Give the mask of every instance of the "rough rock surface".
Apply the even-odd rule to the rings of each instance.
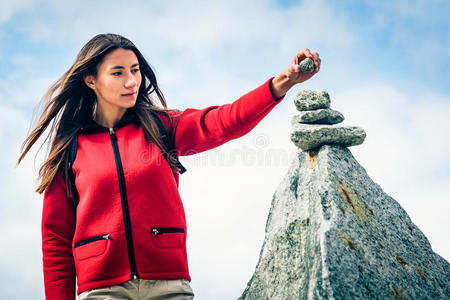
[[[354,126],[319,125],[297,123],[293,125],[290,138],[293,141],[295,145],[303,150],[308,150],[327,144],[339,144],[347,147],[362,144],[366,136],[366,134],[362,128]]]
[[[328,92],[320,92],[308,90],[301,90],[294,99],[294,103],[299,111],[312,110],[324,108],[330,108],[330,98]]]
[[[299,123],[305,123],[326,124],[335,124],[343,122],[344,118],[343,114],[338,111],[331,109],[318,109],[311,111],[301,111],[299,115],[294,115],[291,122],[292,124]]]
[[[305,73],[309,73],[314,71],[314,63],[312,59],[311,58],[307,58],[303,60],[302,60],[299,65],[300,71]]]
[[[298,151],[285,177],[274,194],[266,226],[265,238],[255,272],[240,299],[418,299],[450,299],[450,265],[445,259],[433,252],[430,244],[420,229],[416,227],[402,207],[373,181],[347,148],[337,145],[325,145],[315,151]]]

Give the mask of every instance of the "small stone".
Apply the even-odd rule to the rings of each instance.
[[[304,123],[325,124],[335,124],[343,122],[344,118],[343,114],[338,111],[330,109],[318,109],[311,111],[303,111],[298,115],[293,116],[291,123],[293,125],[297,123]]]
[[[290,138],[294,143],[295,145],[303,150],[308,150],[327,144],[338,144],[347,147],[362,144],[366,136],[365,132],[361,127],[349,126],[317,125],[313,125],[297,123],[293,125],[293,127]]]
[[[299,65],[300,71],[304,73],[309,73],[314,71],[314,63],[312,59],[311,58],[307,58],[303,60],[302,60]]]
[[[308,90],[301,90],[294,99],[294,103],[299,111],[306,111],[319,109],[326,108],[330,108],[330,98],[328,93],[324,91],[321,92]]]

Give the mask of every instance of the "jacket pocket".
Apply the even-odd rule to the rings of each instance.
[[[184,228],[170,227],[152,227],[151,230],[152,240],[157,248],[176,248],[183,247],[185,243],[185,232]]]
[[[75,243],[74,246],[74,252],[77,259],[81,260],[101,255],[106,251],[109,241],[114,241],[109,234],[103,234],[86,239]]]

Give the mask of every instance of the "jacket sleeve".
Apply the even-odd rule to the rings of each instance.
[[[174,146],[180,156],[185,155],[190,155],[214,148],[246,134],[258,124],[285,96],[275,99],[270,89],[271,78],[265,82],[265,83],[253,90],[245,94],[230,104],[226,104],[219,106],[212,106],[202,109],[195,109],[189,108],[183,111],[177,120],[175,134],[175,141]]]
[[[71,203],[66,194],[66,185],[61,173],[59,171],[55,176],[51,184],[44,193],[43,209],[42,216],[42,236],[43,268],[46,300],[50,300],[75,299],[75,270],[72,249],[72,243],[75,227],[75,212]]]

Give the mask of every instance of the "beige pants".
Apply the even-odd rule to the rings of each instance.
[[[194,294],[187,279],[161,280],[155,280],[133,279],[121,284],[108,287],[90,290],[83,292],[79,295],[79,300],[100,300],[109,299],[114,300],[118,299],[143,300],[160,300],[164,299],[177,300],[193,300]]]

